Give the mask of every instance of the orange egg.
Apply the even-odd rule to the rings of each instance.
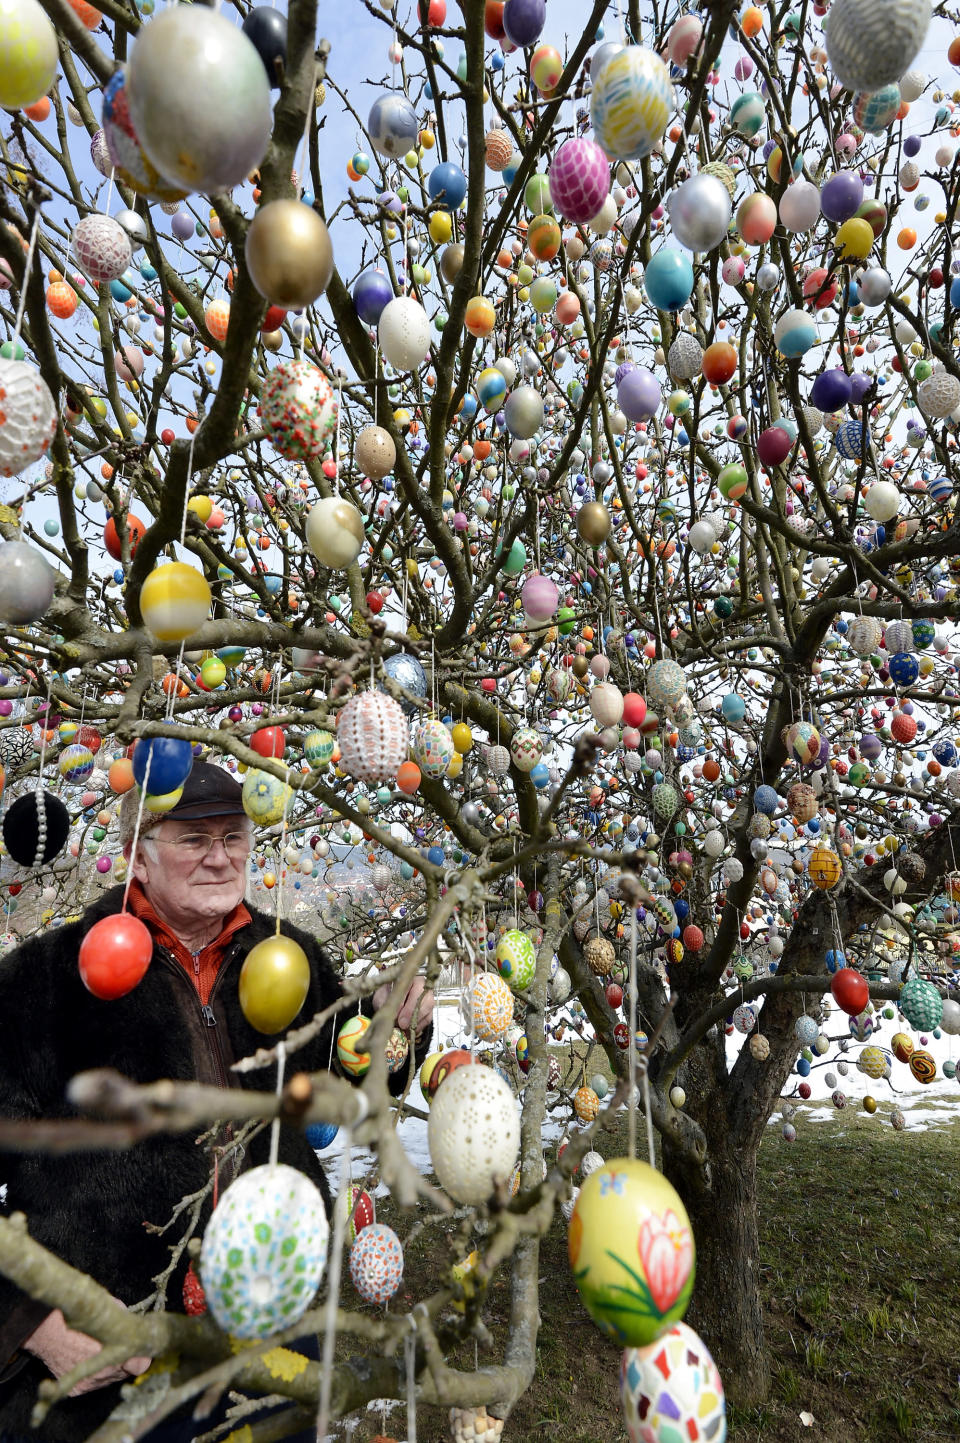
[[[906,251],[912,249],[917,243],[917,231],[911,227],[904,227],[897,233],[897,244],[900,249]]]
[[[46,304],[51,313],[60,319],[67,319],[75,313],[78,303],[78,298],[76,293],[66,281],[58,280],[48,287],[46,295]]]
[[[36,122],[41,122],[47,119],[50,113],[51,107],[50,97],[44,96],[35,102],[29,105],[24,107],[24,114],[30,119]]]
[[[410,760],[401,764],[397,771],[396,778],[398,788],[407,795],[411,795],[417,791],[421,780],[421,772],[419,766]]]
[[[761,33],[763,26],[763,13],[757,6],[750,6],[745,9],[740,17],[740,25],[743,32],[748,38],[754,38]]]

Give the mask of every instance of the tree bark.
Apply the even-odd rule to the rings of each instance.
[[[770,1376],[759,1287],[759,1254],[756,1157],[755,1148],[738,1149],[729,1136],[711,1141],[709,1161],[709,1187],[703,1187],[703,1174],[692,1175],[688,1165],[665,1144],[663,1156],[664,1173],[677,1189],[689,1213],[696,1242],[696,1279],[693,1297],[685,1321],[701,1335],[718,1365],[727,1397],[742,1408],[762,1403],[769,1393]]]

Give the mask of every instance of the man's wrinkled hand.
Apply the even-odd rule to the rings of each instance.
[[[397,1026],[404,1032],[408,1032],[416,1012],[416,1030],[418,1038],[431,1026],[434,1001],[433,991],[427,990],[423,977],[416,977],[410,987],[404,999],[397,1016]],[[374,1008],[378,1010],[389,998],[393,987],[389,983],[376,990],[373,996]]]
[[[101,1343],[85,1334],[67,1327],[62,1311],[58,1309],[51,1312],[23,1345],[26,1350],[40,1359],[55,1378],[63,1377],[84,1361],[102,1351]],[[132,1357],[121,1366],[107,1367],[79,1382],[69,1393],[68,1397],[76,1397],[112,1384],[125,1381],[145,1371],[151,1364],[150,1357]]]

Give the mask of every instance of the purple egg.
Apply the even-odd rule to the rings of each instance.
[[[624,361],[617,367],[614,377],[615,384],[618,386],[625,376],[630,372],[636,368],[636,363],[629,361]]]
[[[820,209],[825,218],[833,223],[840,223],[854,216],[863,200],[864,188],[859,176],[850,171],[843,171],[835,174],[822,186],[820,196]]]
[[[921,141],[919,136],[911,135],[906,138],[903,145],[904,154],[911,158],[917,155],[921,148]]]
[[[850,376],[841,368],[833,368],[821,372],[814,381],[810,397],[812,405],[825,414],[830,414],[846,406],[851,397],[852,385]]]
[[[861,401],[873,382],[873,377],[861,372],[855,372],[850,376],[851,386],[850,404],[857,404]]]
[[[546,0],[506,0],[503,11],[502,22],[507,39],[518,49],[535,44],[541,33],[546,19]]]
[[[195,233],[195,223],[192,216],[187,211],[177,211],[171,219],[171,231],[173,236],[182,242],[190,239]]]
[[[551,198],[559,214],[573,223],[584,224],[597,217],[610,191],[609,160],[599,145],[587,138],[570,138],[559,147],[550,166],[548,177]]]
[[[617,397],[619,408],[630,421],[638,422],[648,420],[655,414],[662,400],[660,386],[655,376],[645,367],[636,367],[621,380],[617,390]]]
[[[762,465],[769,468],[780,464],[786,459],[792,448],[792,441],[790,435],[780,426],[771,426],[761,433],[757,441],[757,455]]]
[[[384,308],[394,298],[392,285],[386,273],[378,269],[372,269],[362,272],[354,285],[352,295],[357,312],[361,320],[368,326],[376,325]]]

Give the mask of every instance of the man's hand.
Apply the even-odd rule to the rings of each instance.
[[[417,1013],[416,1030],[418,1038],[431,1026],[434,1001],[434,993],[426,989],[424,979],[418,976],[413,981],[400,1008],[397,1018],[397,1026],[406,1033],[409,1029],[416,1010]],[[384,1005],[392,990],[391,984],[386,984],[376,990],[373,996],[374,1009],[378,1009]]]
[[[61,1378],[82,1362],[103,1350],[100,1342],[67,1326],[62,1311],[54,1310],[24,1343],[24,1348],[41,1360],[55,1378]],[[150,1357],[135,1357],[127,1360],[121,1367],[107,1367],[81,1381],[73,1388],[68,1396],[75,1397],[111,1384],[124,1381],[145,1371],[150,1365]],[[117,1300],[119,1307],[125,1306]]]

